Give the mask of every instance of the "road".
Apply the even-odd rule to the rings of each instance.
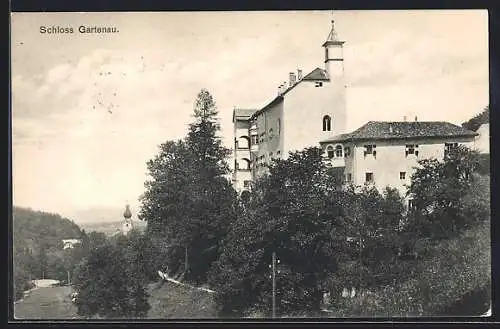
[[[71,292],[71,287],[65,286],[61,286],[57,287],[41,287],[32,291],[29,296],[14,305],[14,318],[20,320],[26,320],[30,319],[34,320],[59,319],[77,319],[76,308],[71,301],[70,296]]]

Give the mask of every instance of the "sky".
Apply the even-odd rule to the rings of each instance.
[[[216,99],[222,128],[221,135],[228,148],[232,145],[232,112],[234,107],[261,108],[276,96],[278,86],[289,78],[287,73],[302,69],[305,75],[317,67],[323,68],[324,53],[321,46],[330,31],[332,11],[270,11],[260,12],[11,13],[12,148],[13,204],[66,215],[98,207],[123,208],[126,202],[137,212],[147,176],[146,162],[157,154],[159,143],[184,137],[192,118],[193,104],[199,91],[205,87]],[[334,11],[335,27],[340,38],[346,41],[344,48],[345,77],[347,82],[348,130],[353,130],[370,120],[400,120],[417,116],[420,121],[442,120],[459,124],[481,111],[489,103],[487,11],[481,10],[463,10],[447,11],[430,10],[426,11]],[[79,25],[116,27],[119,32],[112,34],[79,34]],[[74,34],[40,34],[40,26],[74,28]]]

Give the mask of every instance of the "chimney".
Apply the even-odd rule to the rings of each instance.
[[[282,91],[282,89],[283,85],[281,83],[278,88],[278,96],[281,95]]]
[[[297,79],[298,81],[302,80],[302,71],[301,69],[297,69]]]
[[[296,82],[296,76],[294,72],[290,72],[289,75],[289,86],[292,87]]]
[[[405,122],[407,121],[407,117],[405,115],[403,118],[404,123]]]
[[[414,121],[417,122],[418,120],[417,121],[417,117],[416,115]]]

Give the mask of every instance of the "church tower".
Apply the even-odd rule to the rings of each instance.
[[[133,229],[132,220],[131,221],[132,214],[130,210],[129,206],[127,203],[125,211],[123,215],[124,217],[124,221],[122,225],[122,232],[125,236],[126,235]]]
[[[344,67],[343,46],[345,42],[339,39],[335,30],[335,23],[333,19],[331,21],[332,26],[329,34],[326,40],[322,46],[325,48],[325,69],[328,74],[331,80],[335,80],[339,78],[343,78],[344,74]]]

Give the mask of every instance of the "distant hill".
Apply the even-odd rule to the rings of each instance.
[[[57,214],[33,210],[28,208],[14,207],[13,212],[13,240],[14,248],[31,248],[36,252],[43,245],[47,251],[53,251],[62,249],[62,239],[80,238],[82,234],[80,227],[70,219],[62,217]]]
[[[87,232],[91,232],[93,231],[105,233],[107,235],[111,235],[115,232],[122,227],[122,220],[114,220],[116,221],[96,222],[85,222],[79,225]],[[146,226],[146,222],[138,220],[133,220],[133,224],[136,229],[143,230]]]
[[[67,214],[77,223],[81,225],[88,223],[109,223],[119,221],[123,219],[123,214],[125,207],[121,208],[117,207],[90,207],[83,209],[78,209]],[[135,215],[133,210],[132,208],[133,215]]]
[[[23,291],[31,288],[30,280],[36,278],[51,278],[58,279],[66,276],[66,270],[62,267],[64,256],[62,239],[82,238],[83,234],[79,226],[69,219],[56,214],[33,210],[28,208],[13,207],[13,250],[14,298],[16,300],[22,297]]]

